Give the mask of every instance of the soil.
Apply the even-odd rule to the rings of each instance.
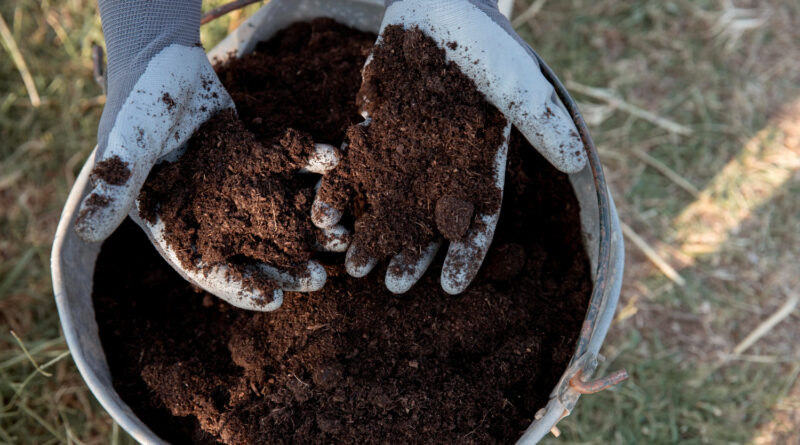
[[[455,298],[442,292],[439,282],[441,256],[417,285],[400,298],[387,291],[380,272],[359,280],[345,274],[341,255],[323,258],[329,277],[325,289],[309,294],[286,293],[283,308],[270,314],[241,311],[186,283],[159,256],[136,226],[127,221],[103,246],[95,271],[94,303],[100,334],[116,390],[146,424],[171,443],[367,443],[436,443],[513,444],[542,406],[570,360],[591,293],[589,266],[579,231],[579,209],[567,177],[554,169],[516,134],[512,136],[506,197],[496,236],[485,266],[465,293]]]
[[[286,128],[283,136],[262,144],[244,126],[231,109],[218,114],[201,127],[190,140],[187,151],[176,163],[160,163],[152,171],[140,195],[140,215],[154,224],[160,216],[169,234],[168,241],[185,268],[193,267],[201,261],[210,264],[224,264],[256,260],[284,268],[293,268],[310,259],[316,232],[307,215],[313,198],[315,178],[297,174],[314,145],[310,135]]]
[[[217,68],[222,81],[236,103],[239,117],[230,110],[218,114],[201,127],[189,141],[186,153],[173,163],[161,163],[153,169],[141,192],[140,209],[142,218],[154,223],[159,216],[164,223],[168,242],[185,269],[197,268],[199,264],[226,264],[231,274],[269,295],[276,284],[247,265],[257,261],[298,273],[314,253],[318,232],[311,223],[309,215],[318,176],[297,173],[313,149],[315,141],[341,141],[347,127],[361,120],[355,102],[360,70],[374,41],[374,36],[354,31],[325,19],[290,27],[253,55],[239,60],[233,60]],[[171,108],[174,100],[166,93],[161,99]]]
[[[463,200],[451,195],[447,195],[442,197],[437,201],[435,209],[435,218],[438,230],[448,239],[454,241],[462,239],[466,233],[472,220],[474,209],[474,205],[470,202]]]
[[[372,60],[364,71],[364,81],[359,93],[360,105],[371,117],[369,125],[352,127],[348,132],[348,145],[343,162],[323,180],[319,198],[336,208],[347,210],[356,217],[354,240],[360,254],[355,260],[365,262],[369,257],[381,259],[403,252],[407,258],[415,258],[415,251],[441,235],[453,241],[462,239],[472,219],[472,211],[467,216],[467,208],[473,208],[475,215],[495,213],[501,204],[502,194],[494,179],[495,154],[504,141],[505,116],[492,106],[455,64],[446,62],[445,52],[417,28],[406,30],[399,25],[385,28],[382,43],[375,47]],[[448,197],[450,203],[461,201],[459,216],[468,219],[441,221],[438,203],[442,197]]]
[[[93,298],[100,336],[117,393],[154,432],[171,443],[227,444],[362,443],[457,443],[476,444],[513,443],[531,422],[570,361],[591,292],[589,264],[580,233],[579,207],[567,176],[554,169],[516,132],[511,133],[506,189],[500,221],[485,265],[471,286],[458,298],[444,293],[439,282],[443,251],[417,285],[399,298],[386,290],[381,270],[359,280],[345,273],[342,255],[316,254],[329,276],[325,287],[316,293],[285,293],[283,307],[274,313],[242,311],[187,283],[163,261],[141,231],[128,219],[103,245],[96,264]],[[281,143],[289,127],[318,141],[338,144],[347,128],[359,120],[353,98],[361,79],[358,73],[374,38],[323,20],[294,26],[259,48],[264,51],[224,65],[221,77],[236,102],[241,122],[223,114],[204,128],[204,139],[277,157],[291,165],[294,143]],[[317,97],[287,96],[284,104],[261,102],[271,95],[263,90],[294,88],[290,73],[295,73]],[[456,200],[441,206],[472,204],[476,213],[487,203],[446,189]],[[304,184],[286,181],[287,196],[301,196]],[[292,53],[314,46],[316,53],[292,59]],[[259,158],[252,158],[250,168],[263,170]],[[309,62],[329,75],[313,74]],[[288,59],[275,55],[285,49]],[[315,82],[328,82],[322,90]],[[275,123],[285,115],[288,123]],[[285,114],[274,111],[286,106]]]
[[[92,172],[90,178],[95,184],[99,179],[107,183],[107,184],[120,186],[125,184],[130,177],[131,173],[126,162],[122,161],[118,156],[113,156],[97,163]]]

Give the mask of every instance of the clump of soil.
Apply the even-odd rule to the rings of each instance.
[[[160,163],[153,170],[140,195],[140,215],[153,223],[160,217],[169,233],[168,241],[185,267],[193,267],[201,261],[210,264],[229,263],[239,256],[285,268],[292,268],[309,259],[316,232],[307,215],[314,192],[313,181],[297,174],[314,145],[310,135],[286,128],[284,135],[271,141],[270,145],[261,144],[244,126],[232,110],[225,110],[211,119],[196,132],[189,142],[187,152],[175,163]]]
[[[417,28],[406,30],[399,26],[390,26],[384,30],[382,43],[375,47],[372,60],[364,71],[363,84],[359,92],[360,104],[370,115],[370,125],[351,127],[347,134],[349,143],[344,161],[325,178],[319,197],[337,208],[349,210],[356,217],[354,241],[363,257],[384,258],[404,251],[410,259],[417,247],[426,245],[440,234],[451,240],[462,239],[474,215],[494,213],[501,205],[502,195],[494,180],[494,158],[504,139],[505,116],[492,106],[455,64],[446,62],[444,51]],[[457,204],[460,218],[439,218],[440,208]]]
[[[90,178],[94,182],[101,180],[111,185],[124,185],[130,177],[131,173],[126,162],[122,161],[118,156],[113,156],[105,160],[98,162],[92,171]]]
[[[162,163],[153,169],[140,194],[141,216],[152,223],[159,217],[164,222],[168,242],[185,268],[194,268],[201,264],[226,264],[232,273],[269,295],[274,283],[246,268],[248,264],[257,261],[289,270],[300,270],[313,254],[318,235],[309,218],[317,176],[296,174],[314,148],[314,140],[341,141],[345,128],[359,120],[355,100],[358,73],[373,42],[373,36],[353,31],[331,21],[323,19],[290,27],[252,56],[230,62],[218,68],[221,80],[235,101],[241,121],[231,109],[218,114],[201,127],[189,141],[186,153],[174,163]],[[174,100],[165,94],[162,100],[169,105]],[[337,41],[336,47],[329,47],[329,41]]]
[[[438,281],[441,257],[415,287],[399,298],[386,290],[380,272],[358,280],[346,274],[340,256],[322,258],[330,278],[322,291],[306,294],[286,293],[282,309],[268,314],[243,311],[189,285],[167,266],[136,227],[127,222],[104,244],[96,268],[93,298],[100,334],[117,391],[141,419],[161,437],[174,443],[231,444],[264,443],[432,443],[513,444],[545,403],[572,355],[591,291],[589,267],[580,232],[579,209],[568,180],[515,134],[512,139],[505,203],[487,264],[470,287],[458,298],[445,294]],[[503,254],[516,251],[512,259]]]
[[[458,298],[447,294],[440,287],[441,255],[416,286],[399,298],[386,289],[380,272],[358,280],[345,273],[341,255],[320,255],[329,277],[323,290],[306,294],[286,293],[282,309],[268,314],[240,310],[185,282],[161,258],[136,226],[127,220],[104,244],[96,264],[93,298],[100,336],[117,391],[140,419],[165,440],[175,443],[224,444],[297,443],[459,443],[474,444],[513,443],[544,404],[570,360],[591,292],[590,271],[580,232],[579,208],[567,176],[555,170],[516,132],[511,137],[505,199],[500,220],[485,266],[471,286]],[[357,74],[374,38],[325,21],[291,27],[261,48],[287,52],[287,58],[257,53],[222,67],[222,79],[236,101],[242,122],[258,141],[284,133],[286,127],[309,133],[315,140],[334,143],[344,138],[344,130],[358,120],[353,99],[360,80]],[[300,72],[299,79],[312,79],[350,89],[349,97],[335,88],[314,89],[319,96],[308,100],[295,89],[295,103],[286,105],[297,120],[282,126],[272,123],[275,104],[240,106],[243,96],[268,98],[272,89],[295,88],[289,76],[284,83],[254,81]],[[223,118],[203,129],[233,132],[231,139],[247,140],[238,123]],[[329,101],[328,105],[305,110],[307,116],[328,116],[326,121],[304,121],[302,107]],[[481,203],[456,193],[455,197],[482,211]],[[279,142],[275,149],[291,161],[292,151]],[[286,193],[297,194],[304,184],[288,182]],[[297,51],[308,51],[304,57],[290,57]],[[309,62],[320,70],[312,76]],[[240,143],[255,150],[257,143]],[[272,145],[260,144],[267,154]],[[339,110],[329,115],[319,110]]]

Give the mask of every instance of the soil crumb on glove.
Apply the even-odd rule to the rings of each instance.
[[[120,186],[125,184],[131,176],[131,172],[126,162],[122,161],[118,156],[113,156],[105,160],[98,162],[91,173],[90,178],[93,183],[100,181],[106,182],[107,184]]]
[[[315,251],[318,231],[311,223],[309,216],[318,175],[298,174],[316,142],[333,142],[337,147],[343,139],[346,128],[359,120],[355,99],[360,77],[359,73],[373,41],[369,34],[354,32],[329,20],[322,19],[291,27],[251,56],[232,60],[216,68],[220,78],[237,105],[238,117],[231,109],[220,113],[199,129],[189,141],[186,153],[175,163],[160,163],[153,169],[140,194],[140,216],[153,223],[159,216],[165,225],[168,242],[185,268],[196,268],[199,263],[228,265],[233,276],[266,293],[274,288],[274,283],[244,267],[257,261],[299,273]],[[341,43],[334,48],[328,45],[333,39]]]
[[[425,245],[441,234],[452,240],[462,239],[466,230],[461,219],[437,226],[437,204],[444,195],[464,203],[458,207],[464,211],[470,205],[474,214],[491,214],[501,206],[502,191],[496,187],[494,177],[495,156],[504,139],[505,116],[492,106],[455,64],[446,62],[444,50],[417,28],[406,30],[397,25],[385,28],[382,43],[374,48],[372,61],[365,69],[362,87],[359,93],[360,104],[372,117],[369,126],[354,126],[348,130],[348,145],[343,162],[324,179],[319,198],[339,208],[348,210],[356,217],[354,242],[360,246],[364,257],[384,258]],[[466,228],[474,221],[470,213]]]

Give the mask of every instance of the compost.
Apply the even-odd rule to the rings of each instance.
[[[495,213],[500,206],[502,195],[494,180],[495,154],[505,140],[504,130],[506,119],[477,89],[455,64],[446,62],[444,50],[417,28],[407,29],[396,25],[385,28],[381,42],[375,47],[371,61],[364,69],[363,83],[358,95],[359,106],[371,117],[369,125],[352,127],[347,133],[348,145],[343,162],[323,180],[320,197],[337,208],[349,210],[356,218],[353,242],[358,246],[355,263],[365,263],[370,257],[381,259],[400,253],[413,261],[415,251],[441,235],[453,241],[462,239],[474,215]],[[435,218],[455,204],[460,218]]]
[[[226,265],[230,274],[270,296],[275,285],[269,278],[259,275],[249,264],[260,262],[299,274],[321,240],[309,217],[317,176],[298,173],[317,142],[340,144],[346,128],[361,120],[355,103],[360,77],[359,73],[374,41],[373,35],[352,30],[328,20],[318,20],[312,23],[295,25],[261,47],[256,53],[240,60],[233,60],[218,67],[219,77],[234,100],[239,114],[229,109],[212,118],[193,135],[184,154],[175,162],[164,162],[153,168],[139,196],[141,217],[154,224],[159,217],[163,222],[167,241],[184,268],[189,269],[204,265]],[[164,95],[164,103],[174,103],[169,96]]]
[[[417,285],[399,298],[386,290],[381,269],[359,280],[345,274],[342,255],[313,254],[326,268],[329,280],[321,291],[306,294],[286,293],[283,306],[276,312],[258,313],[240,310],[187,283],[164,262],[138,227],[127,220],[103,245],[96,264],[93,298],[99,331],[116,390],[137,415],[159,436],[173,443],[229,444],[288,443],[513,443],[545,403],[572,355],[592,288],[589,266],[580,231],[579,207],[567,176],[555,170],[515,131],[509,143],[509,164],[501,216],[492,248],[478,277],[462,295],[453,297],[440,289],[441,255]],[[326,20],[292,26],[250,55],[217,68],[236,103],[240,122],[255,138],[243,146],[264,148],[293,162],[291,144],[279,143],[289,128],[322,142],[343,141],[348,127],[359,121],[355,99],[362,65],[375,38]],[[202,129],[199,136],[221,130],[245,133],[232,115],[223,115]],[[439,205],[466,214],[467,203],[481,210],[481,201],[454,192]],[[287,196],[301,196],[306,184],[283,181]],[[464,217],[442,222],[457,231]],[[282,103],[266,100],[280,95]],[[435,201],[430,213],[436,218]]]

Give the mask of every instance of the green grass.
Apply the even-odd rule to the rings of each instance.
[[[591,97],[575,94],[585,111],[602,112],[592,123],[592,132],[606,165],[606,173],[622,218],[679,271],[688,283],[681,288],[668,280],[628,242],[625,286],[620,304],[626,314],[614,324],[603,352],[609,358],[599,373],[626,366],[632,378],[616,390],[582,398],[573,414],[561,423],[562,437],[547,443],[764,443],[785,409],[800,411],[797,379],[800,363],[798,310],[736,360],[726,358],[734,346],[800,288],[795,260],[800,244],[796,223],[800,218],[800,130],[791,123],[799,121],[800,63],[795,55],[800,37],[800,4],[778,0],[735,2],[765,20],[757,24],[719,0],[573,0],[547,2],[534,21],[517,29],[564,80],[607,89],[627,102],[692,128],[691,136],[677,136]],[[32,107],[19,73],[4,47],[0,63],[0,406],[0,443],[130,443],[129,439],[98,406],[77,373],[61,336],[49,278],[49,250],[61,207],[77,171],[92,148],[104,98],[91,76],[91,43],[103,41],[94,0],[23,1],[0,3],[0,10],[30,70],[44,105]],[[635,149],[648,153],[703,191],[698,199],[635,156]],[[204,29],[206,48],[224,37],[233,18],[227,17]],[[43,371],[38,371],[10,331],[18,335]],[[722,236],[718,241],[697,243],[697,236]],[[530,2],[519,0],[517,10]]]

